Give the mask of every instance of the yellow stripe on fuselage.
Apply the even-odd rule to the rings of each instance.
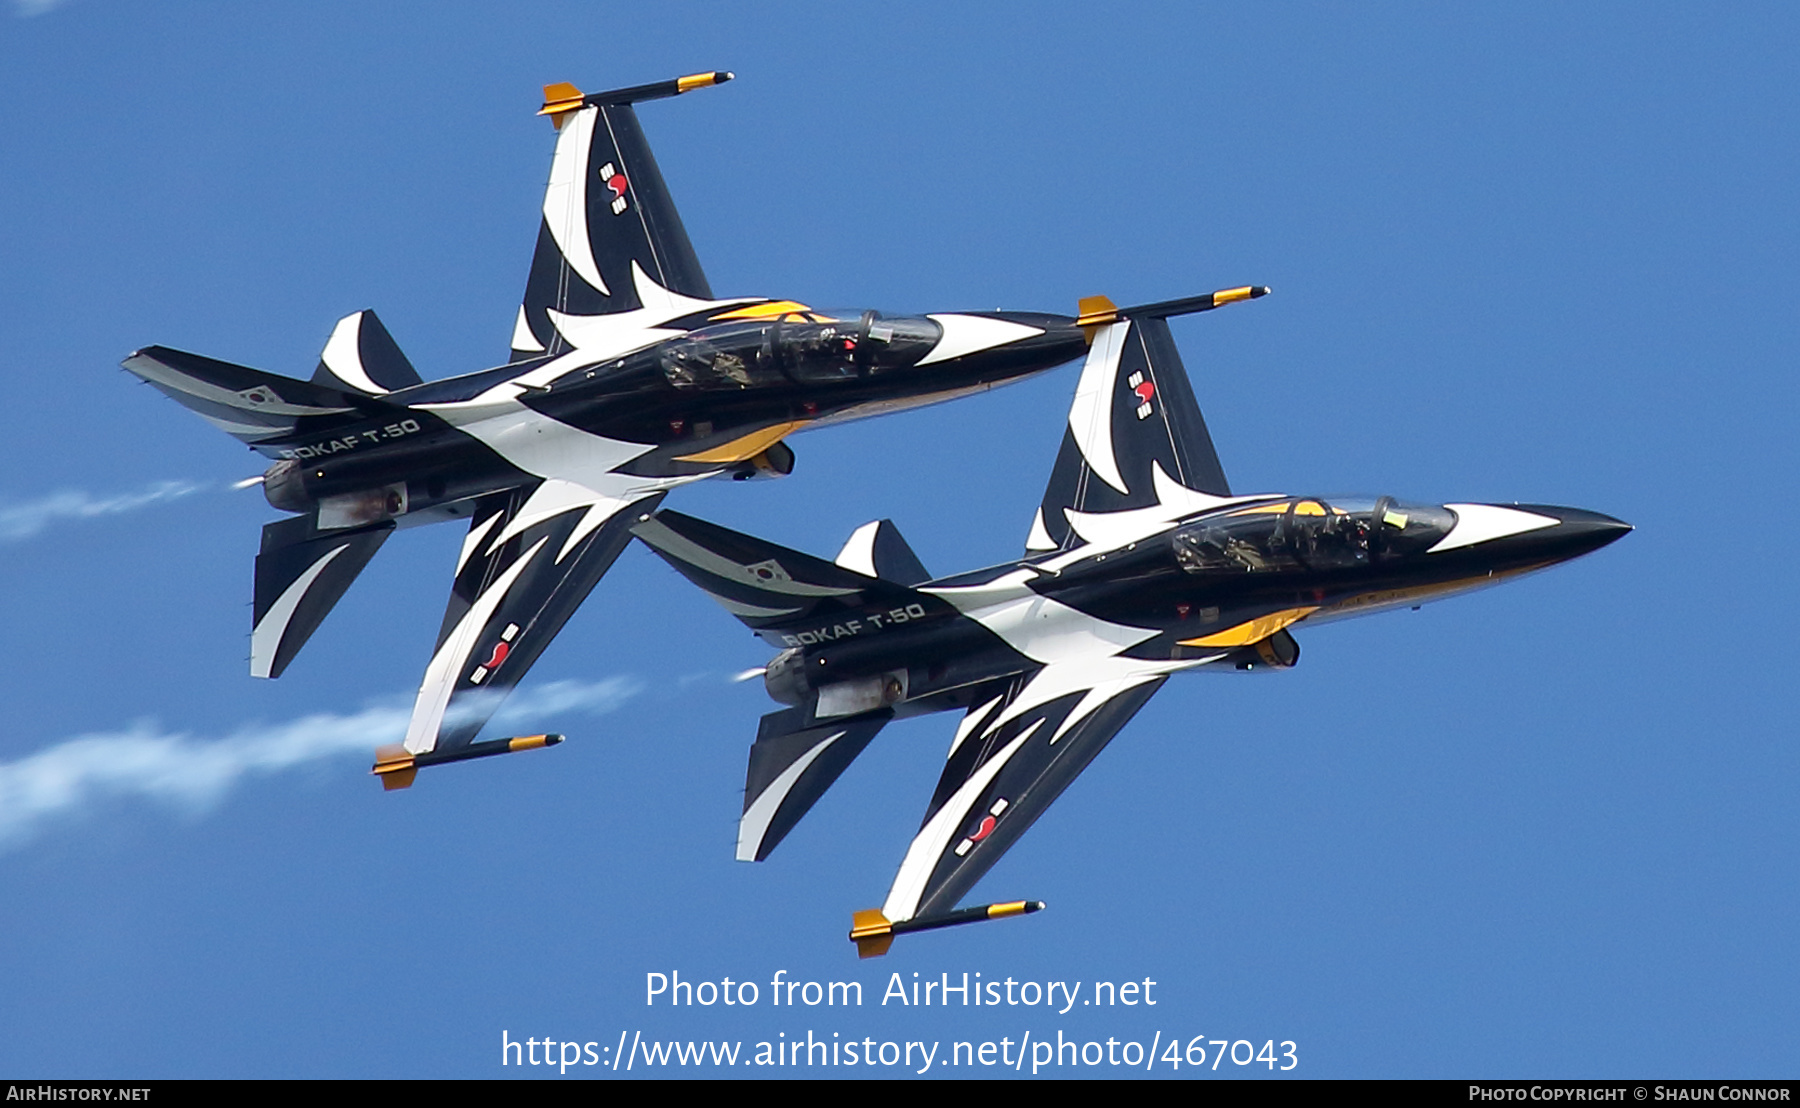
[[[1268,614],[1245,622],[1223,631],[1201,637],[1180,641],[1180,645],[1203,647],[1228,647],[1252,645],[1301,620],[1318,610],[1317,606],[1288,609]]]
[[[674,460],[701,463],[734,463],[753,458],[789,434],[805,426],[808,421],[792,421],[778,424],[747,434],[720,446],[690,455],[679,456]]]

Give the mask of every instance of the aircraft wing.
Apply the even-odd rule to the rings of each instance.
[[[1113,658],[1053,664],[993,684],[972,706],[961,723],[924,821],[903,861],[881,914],[894,923],[949,912],[1154,694],[1171,671],[1184,665]]]
[[[453,587],[435,651],[420,688],[404,746],[409,753],[450,752],[469,745],[502,700],[519,681],[630,541],[629,524],[661,501],[662,492],[640,493],[623,481],[617,490],[600,491],[560,479],[480,498],[462,548]]]

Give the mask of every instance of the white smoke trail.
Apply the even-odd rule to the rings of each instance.
[[[85,492],[69,490],[60,491],[34,501],[0,506],[0,542],[18,541],[35,536],[53,524],[64,520],[84,519],[130,512],[155,504],[181,498],[203,490],[208,486],[201,483],[171,480],[158,482],[139,492],[99,498]]]
[[[46,13],[69,2],[69,0],[14,0],[14,6],[18,15],[23,18],[27,18]]]
[[[248,725],[221,739],[207,739],[162,731],[147,721],[121,731],[77,736],[11,763],[0,763],[0,851],[21,845],[52,819],[85,810],[107,800],[137,796],[192,811],[206,810],[246,776],[273,774],[311,761],[353,753],[368,759],[376,746],[400,740],[405,734],[410,707],[380,706],[349,714],[317,714],[277,725]],[[565,681],[548,683],[517,696],[494,718],[499,725],[571,712],[599,714],[612,710],[641,691],[635,678],[617,677],[595,682]]]

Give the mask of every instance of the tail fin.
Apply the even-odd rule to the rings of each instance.
[[[372,310],[364,310],[345,317],[335,326],[311,382],[325,387],[376,396],[422,383],[422,379]]]
[[[512,361],[522,361],[567,349],[551,313],[582,315],[612,314],[641,307],[635,270],[666,290],[686,297],[711,300],[710,287],[631,105],[636,102],[670,96],[730,80],[731,73],[707,73],[652,85],[588,94],[566,84],[546,86],[543,113],[551,116],[560,133],[544,200],[542,222],[512,340]]]
[[[920,616],[949,608],[943,601],[899,584],[665,509],[636,523],[632,531],[671,565],[773,645],[788,646],[782,634],[797,628],[830,627],[870,610],[917,609]]]
[[[835,564],[863,574],[910,587],[929,581],[931,576],[891,521],[884,519],[865,524],[854,531],[835,560]]]
[[[153,346],[130,355],[122,366],[230,435],[270,456],[279,456],[276,442],[358,421],[383,409],[378,400],[319,383],[303,381],[160,346]]]
[[[1244,288],[1195,299],[1120,311],[1102,297],[1082,301],[1082,323],[1092,320],[1093,339],[1070,412],[1068,426],[1026,547],[1032,553],[1068,548],[1079,543],[1067,513],[1105,513],[1156,506],[1171,485],[1208,497],[1225,498],[1232,494],[1166,320],[1168,316],[1262,295],[1267,290]]]

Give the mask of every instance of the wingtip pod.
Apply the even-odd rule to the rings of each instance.
[[[896,922],[889,921],[880,909],[868,909],[855,912],[849,938],[857,945],[859,958],[870,958],[885,955],[898,935],[1033,913],[1046,907],[1042,901],[1014,901],[960,909],[946,913]]]
[[[590,105],[625,105],[647,100],[670,97],[734,80],[735,74],[727,71],[710,71],[680,77],[667,81],[595,93],[584,93],[572,83],[560,82],[543,86],[544,101],[537,115],[551,117],[554,126],[560,130],[569,113]]]
[[[1082,298],[1078,304],[1077,325],[1084,328],[1093,328],[1131,318],[1161,318],[1210,310],[1236,301],[1260,298],[1272,292],[1268,286],[1240,286],[1199,296],[1158,302],[1120,309],[1105,296]]]
[[[1243,286],[1230,289],[1217,291],[1211,295],[1215,306],[1240,300],[1260,298],[1272,291],[1266,286]]]
[[[417,754],[408,751],[400,744],[386,745],[378,748],[371,773],[381,778],[384,790],[390,791],[407,788],[413,783],[419,769],[427,766],[467,760],[556,745],[564,741],[564,735],[553,733],[515,737],[476,743],[448,752],[433,751]]]
[[[727,71],[712,71],[677,78],[677,93],[685,93],[700,88],[709,87],[727,82],[735,78],[735,74]]]

